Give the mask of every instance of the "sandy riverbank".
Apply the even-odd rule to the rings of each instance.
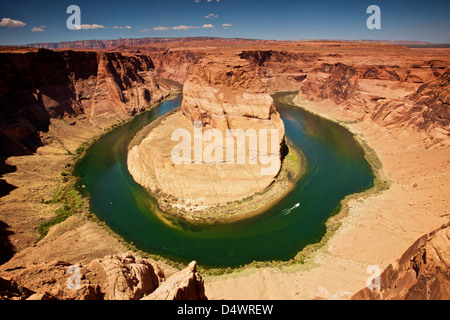
[[[311,299],[317,296],[325,298],[347,298],[364,287],[370,274],[366,272],[369,265],[377,265],[382,270],[389,264],[395,261],[418,237],[437,228],[449,220],[450,214],[448,207],[450,199],[447,191],[450,185],[449,169],[450,165],[449,147],[427,149],[423,142],[423,136],[406,129],[389,130],[370,121],[354,122],[338,109],[323,103],[302,103],[302,107],[321,116],[337,121],[347,121],[346,127],[375,151],[382,164],[382,173],[390,182],[390,188],[378,194],[348,201],[348,211],[346,217],[342,219],[341,226],[333,235],[326,245],[310,257],[305,264],[283,269],[269,268],[257,269],[220,277],[206,277],[206,295],[211,299]]]

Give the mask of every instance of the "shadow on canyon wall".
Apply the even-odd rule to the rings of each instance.
[[[5,263],[11,259],[15,252],[14,246],[12,244],[9,239],[9,236],[13,234],[14,233],[9,230],[10,226],[9,225],[1,221],[0,222],[0,265],[4,264]]]
[[[0,179],[0,198],[4,196],[9,194],[12,190],[17,189],[17,187],[6,182],[4,179]],[[14,172],[18,169],[15,166],[9,165],[5,163],[6,159],[7,158],[1,157],[0,158],[0,178],[2,178],[2,174]]]

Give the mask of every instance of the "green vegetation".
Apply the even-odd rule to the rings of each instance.
[[[40,224],[37,228],[39,235],[35,242],[36,244],[47,235],[51,227],[63,222],[70,217],[74,215],[82,215],[88,219],[101,227],[119,242],[125,249],[133,252],[144,258],[150,258],[156,261],[161,261],[174,268],[183,269],[188,265],[174,261],[161,256],[147,253],[140,250],[132,243],[128,242],[121,236],[116,233],[104,222],[98,219],[97,216],[90,211],[89,198],[83,197],[78,190],[78,179],[73,172],[78,163],[86,154],[94,143],[104,135],[133,119],[133,116],[128,119],[123,119],[119,120],[109,128],[105,129],[102,133],[83,143],[78,147],[74,153],[64,148],[67,155],[73,156],[70,162],[66,164],[64,170],[60,173],[61,177],[61,181],[50,200],[41,200],[42,204],[55,205],[59,207],[55,211],[55,216],[48,220]],[[177,96],[173,92],[170,96],[166,97],[163,101],[170,100]],[[159,104],[159,102],[149,106],[148,110]]]
[[[69,217],[75,214],[89,213],[89,206],[87,202],[76,189],[76,179],[73,175],[73,168],[75,167],[75,163],[81,159],[85,152],[89,144],[85,142],[77,149],[76,154],[70,163],[66,164],[65,169],[61,174],[62,180],[63,183],[59,185],[51,200],[45,201],[41,201],[45,204],[52,204],[59,205],[59,208],[55,211],[56,215],[52,218],[44,222],[37,228],[39,235],[35,242],[37,243],[46,236],[50,228],[51,227],[64,221]]]

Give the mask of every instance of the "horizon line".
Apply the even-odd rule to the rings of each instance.
[[[450,43],[431,42],[427,41],[417,40],[406,40],[360,39],[326,39],[322,38],[318,39],[307,39],[287,40],[267,39],[253,38],[231,37],[222,37],[200,36],[187,36],[185,37],[135,37],[125,38],[101,39],[77,40],[64,41],[54,42],[39,42],[17,45],[11,45],[7,44],[3,45],[0,45],[2,47],[22,47],[44,45],[55,45],[69,43],[74,43],[88,41],[108,41],[131,40],[147,39],[162,40],[166,40],[173,41],[183,39],[203,39],[208,40],[212,39],[229,40],[263,41],[288,42],[303,42],[324,41],[353,42],[357,42],[390,43],[396,43],[424,45],[450,45]]]

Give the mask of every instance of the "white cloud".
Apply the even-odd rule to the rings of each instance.
[[[45,30],[45,26],[41,26],[39,27],[34,27],[32,28],[32,32],[44,32]]]
[[[98,29],[102,29],[106,28],[105,26],[96,24],[81,24],[78,29],[77,27],[76,30],[81,30],[79,29],[83,30]]]
[[[130,29],[133,27],[129,26],[113,26],[113,29]]]
[[[161,26],[153,28],[153,30],[162,31],[168,30],[171,28],[167,27],[164,27]]]
[[[209,28],[215,28],[214,25],[210,24],[205,24],[201,27],[197,26],[193,26],[181,25],[173,27],[163,27],[161,26],[153,28],[153,30],[161,31],[172,30],[188,30],[192,29]],[[148,29],[143,29],[146,31],[148,31]],[[143,30],[140,31],[143,32]]]
[[[170,29],[175,30],[183,30],[196,29],[200,27],[191,26],[181,25],[179,26],[173,27]]]
[[[232,27],[232,24],[226,23],[221,25],[223,26],[221,27]]]
[[[0,27],[17,28],[24,27],[26,24],[24,22],[17,20],[13,20],[9,18],[2,18],[2,19],[0,23]]]
[[[212,14],[208,14],[207,16],[204,17],[208,19],[213,19],[218,17],[218,15],[216,14],[210,13]]]

